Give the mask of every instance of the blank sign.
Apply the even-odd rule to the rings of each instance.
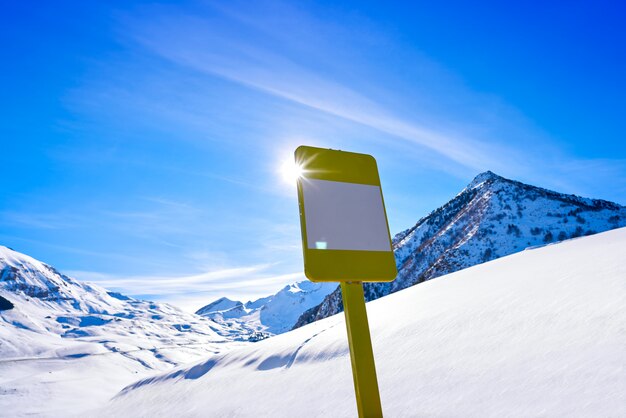
[[[309,249],[381,251],[391,251],[388,228],[383,204],[381,190],[379,186],[313,179],[302,180],[302,188],[306,225],[307,245]]]

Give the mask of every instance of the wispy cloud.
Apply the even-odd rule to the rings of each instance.
[[[158,276],[154,275],[138,276],[121,276],[88,271],[68,271],[67,274],[80,280],[93,282],[108,289],[119,291],[128,295],[135,296],[149,295],[153,299],[175,301],[189,309],[196,309],[201,306],[195,306],[189,301],[199,301],[204,304],[208,303],[217,298],[225,296],[242,300],[248,300],[271,295],[285,285],[304,278],[303,273],[299,272],[283,274],[271,274],[268,270],[274,266],[270,263],[250,266],[236,267],[209,271],[199,274],[179,276]]]
[[[61,245],[45,241],[30,239],[13,235],[4,234],[0,234],[0,239],[3,243],[12,242],[21,242],[30,244],[34,244],[39,247],[49,248],[54,250],[73,255],[89,256],[90,258],[99,259],[103,259],[107,261],[128,262],[134,262],[147,265],[154,264],[146,260],[139,260],[135,257],[117,252],[111,252],[91,250],[83,248]],[[42,259],[41,261],[53,264],[52,260]],[[20,251],[20,248],[14,248],[15,250]],[[34,254],[30,254],[29,255],[34,256]]]
[[[176,139],[203,144],[221,140],[254,149],[293,145],[293,139],[277,145],[278,136],[259,137],[255,128],[272,124],[270,131],[301,135],[306,132],[312,133],[305,142],[322,146],[361,148],[364,143],[378,142],[378,155],[387,151],[409,156],[418,164],[464,180],[488,168],[506,176],[543,184],[562,184],[569,190],[585,191],[577,186],[578,180],[585,182],[584,175],[566,168],[571,163],[584,163],[584,159],[568,154],[561,145],[519,111],[494,94],[472,90],[453,72],[365,19],[349,16],[349,24],[337,17],[321,19],[303,7],[270,1],[243,5],[239,3],[203,4],[190,13],[178,6],[152,6],[140,8],[120,17],[119,37],[133,58],[100,67],[100,81],[82,86],[73,94],[74,106],[82,111],[94,105],[101,116],[121,107],[131,110],[125,117],[135,114],[134,124],[147,125],[159,120],[159,129],[169,131],[184,130],[186,135],[175,135]],[[206,177],[262,192],[273,192],[271,188],[254,179],[207,172]],[[614,178],[598,179],[592,183],[597,188],[607,181],[621,181]],[[626,167],[623,162],[610,161],[620,170]],[[147,74],[141,70],[146,64],[151,66]]]
[[[203,19],[181,15],[164,16],[135,23],[131,29],[135,39],[140,45],[165,58],[180,65],[203,73],[215,75],[290,101],[375,129],[379,131],[430,149],[464,166],[477,170],[500,165],[503,145],[494,145],[468,137],[458,132],[446,132],[446,128],[434,127],[396,116],[393,111],[376,100],[347,85],[297,62],[266,39],[280,33],[282,29],[279,25],[268,35],[268,25],[261,28],[253,24],[254,20],[231,14],[220,15],[220,23],[216,24],[217,19]],[[300,22],[306,19],[309,26],[315,26],[309,17],[298,15],[293,20]],[[229,24],[245,29],[235,33],[224,21],[225,17]],[[323,32],[312,27],[311,38]],[[258,37],[250,36],[250,32],[258,33]],[[507,150],[509,155],[514,154],[514,150]],[[175,38],[168,35],[176,32]]]
[[[520,112],[497,97],[468,89],[446,69],[416,51],[405,51],[405,65],[420,69],[409,84],[390,81],[400,72],[392,68],[372,85],[368,77],[359,77],[359,63],[380,59],[382,49],[393,49],[401,45],[366,22],[355,20],[348,29],[331,21],[322,21],[302,9],[282,3],[267,2],[257,7],[242,7],[223,5],[206,7],[202,17],[188,15],[173,9],[149,11],[124,21],[134,44],[187,70],[208,76],[219,77],[281,99],[366,127],[383,134],[379,139],[389,146],[392,138],[427,151],[429,156],[447,162],[432,165],[462,178],[487,169],[512,177],[545,184],[562,185],[565,189],[585,193],[584,182],[597,189],[602,182],[611,181],[621,190],[626,186],[624,179],[609,172],[623,173],[626,168],[624,161],[604,159],[592,182],[583,171],[573,168],[594,163],[568,154],[544,132]],[[404,85],[409,87],[407,93],[397,89]],[[404,148],[397,143],[398,152]],[[449,163],[465,168],[460,170]],[[354,64],[346,57],[354,57]],[[430,106],[440,110],[431,112]]]
[[[66,213],[50,213],[17,211],[5,211],[0,213],[0,224],[20,225],[27,228],[44,229],[61,229],[74,227],[81,223],[81,220],[70,214]]]

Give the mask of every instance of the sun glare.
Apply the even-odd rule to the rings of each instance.
[[[283,180],[287,183],[292,184],[296,182],[298,178],[302,176],[303,170],[301,166],[292,160],[286,160],[282,165],[280,169],[281,176]]]

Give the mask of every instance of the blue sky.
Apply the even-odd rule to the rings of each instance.
[[[248,299],[271,294],[289,282],[303,278],[295,186],[280,179],[279,166],[301,144],[370,153],[377,157],[392,233],[401,231],[458,193],[478,173],[489,169],[504,176],[561,191],[626,203],[626,51],[625,8],[620,1],[492,3],[392,2],[92,2],[56,1],[5,4],[0,31],[3,40],[1,144],[3,173],[0,200],[0,243],[48,262],[73,276],[131,294],[172,302],[192,311],[220,296]]]

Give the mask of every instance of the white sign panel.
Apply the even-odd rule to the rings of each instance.
[[[302,190],[304,202],[306,225],[307,243],[308,249],[349,250],[378,251],[391,251],[391,246],[380,186],[313,179],[307,179],[302,182]]]

